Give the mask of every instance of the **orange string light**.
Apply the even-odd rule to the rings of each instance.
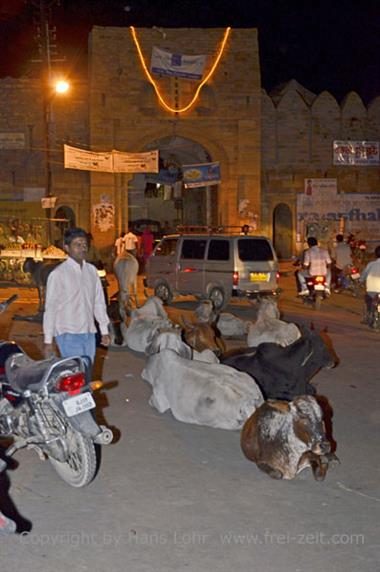
[[[230,26],[226,28],[222,42],[214,63],[206,77],[202,81],[197,88],[193,97],[189,104],[179,109],[169,106],[165,101],[159,90],[158,86],[147,67],[136,33],[135,29],[132,25],[130,29],[141,63],[141,64],[148,79],[153,86],[157,96],[162,106],[168,111],[176,113],[183,113],[192,107],[196,101],[202,88],[208,81],[211,78],[215,71],[223,54],[231,28]]]

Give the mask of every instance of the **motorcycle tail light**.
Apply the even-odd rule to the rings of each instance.
[[[85,375],[82,371],[74,374],[68,375],[60,379],[57,384],[57,388],[59,391],[70,392],[77,391],[85,385]]]
[[[279,282],[280,276],[280,272],[277,272],[276,275],[276,282]]]
[[[325,276],[321,275],[319,275],[314,277],[314,283],[317,284],[324,284],[325,282]]]
[[[356,267],[352,267],[351,270],[351,274],[355,274],[359,273],[359,271]]]
[[[239,282],[239,272],[235,271],[233,274],[233,286],[238,286]]]

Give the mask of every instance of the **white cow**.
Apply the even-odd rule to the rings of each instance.
[[[120,313],[123,319],[126,319],[126,309],[130,302],[130,290],[134,297],[135,305],[138,306],[137,295],[137,277],[139,265],[137,260],[131,253],[124,252],[116,258],[113,266],[115,275],[117,279],[119,288],[118,297]]]
[[[198,322],[206,322],[211,324],[214,323],[221,336],[227,338],[245,338],[247,334],[250,322],[241,319],[230,313],[224,312],[219,314],[215,311],[211,300],[203,300],[195,310],[194,313]]]
[[[279,319],[280,313],[275,300],[268,298],[263,298],[260,302],[257,319],[254,323],[250,322],[247,337],[247,345],[250,347],[256,347],[260,344],[266,342],[271,342],[276,343],[284,347],[289,345],[301,337],[301,333],[297,326],[293,323],[288,323]]]
[[[192,348],[185,342],[182,339],[181,329],[178,327],[167,329],[160,329],[156,332],[150,345],[146,349],[146,354],[153,354],[168,349],[172,350],[182,357],[188,359],[192,359],[209,363],[219,363],[219,359],[212,350],[206,349],[201,352],[199,352]]]
[[[157,297],[154,296],[149,298],[143,306],[132,311],[131,314],[131,319],[124,337],[127,346],[134,351],[145,353],[148,347],[151,343],[157,331],[163,329],[174,328],[173,324],[169,319],[165,310],[164,310],[162,301]]]
[[[264,400],[260,390],[257,385],[249,375],[218,363],[209,363],[183,358],[171,349],[165,349],[157,353],[149,356],[141,377],[152,385],[153,391],[149,403],[162,413],[170,409],[176,419],[184,422],[224,429],[238,430]]]

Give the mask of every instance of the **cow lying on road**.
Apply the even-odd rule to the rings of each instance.
[[[298,395],[309,394],[315,394],[315,388],[309,383],[312,377],[323,367],[331,368],[337,365],[337,357],[322,338],[325,334],[320,335],[303,325],[302,329],[302,336],[291,344],[285,347],[272,343],[262,343],[256,348],[248,348],[240,353],[223,358],[221,362],[251,375],[260,388],[265,398],[291,400]]]
[[[300,396],[290,403],[284,401],[270,400],[262,404],[245,423],[241,433],[241,445],[244,455],[250,460],[256,463],[259,468],[273,478],[278,479],[292,479],[307,467],[311,467],[315,479],[320,481],[324,479],[330,462],[338,462],[337,457],[330,452],[330,444],[326,438],[322,411],[314,396]]]
[[[207,363],[184,358],[171,349],[165,349],[157,353],[149,356],[141,377],[152,385],[152,394],[149,403],[162,413],[170,409],[174,417],[180,421],[218,428],[234,430],[240,429],[245,421],[264,400],[258,387],[249,375],[237,371],[227,366],[216,363]]]
[[[286,346],[292,343],[300,337],[300,332],[298,328],[295,324],[286,322],[280,319],[280,314],[275,299],[263,298],[260,302],[256,321],[249,325],[247,337],[247,345],[251,347],[256,347],[265,342],[271,342]]]
[[[194,312],[197,322],[206,322],[216,327],[218,334],[224,338],[245,338],[247,334],[250,322],[243,320],[232,314],[227,312],[217,313],[213,308],[212,300],[203,300],[195,310]]]
[[[157,331],[163,328],[167,328],[174,327],[163,307],[163,302],[157,296],[151,296],[142,307],[136,309],[131,312],[131,319],[124,337],[127,346],[131,349],[138,352],[145,353],[149,345],[152,341]]]

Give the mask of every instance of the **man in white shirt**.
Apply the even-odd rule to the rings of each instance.
[[[306,276],[313,276],[322,275],[326,277],[326,293],[330,294],[331,271],[330,271],[329,267],[331,263],[331,259],[327,250],[322,248],[318,247],[318,240],[314,237],[309,237],[307,241],[309,248],[305,251],[303,265],[306,270],[302,270],[298,272],[298,277],[301,288],[299,295],[303,296],[310,294],[306,284]]]
[[[54,337],[62,357],[88,355],[94,361],[96,349],[96,328],[94,318],[98,322],[101,334],[101,344],[108,347],[110,340],[108,329],[109,319],[107,313],[103,289],[95,267],[85,261],[88,249],[88,234],[81,227],[65,230],[64,237],[64,250],[68,254],[68,258],[51,272],[47,282],[45,310],[43,320],[43,326],[45,349],[45,356],[49,357],[53,352]]]
[[[131,254],[132,254],[136,257],[137,249],[138,239],[136,235],[131,231],[130,227],[128,233],[124,236],[124,240],[125,250]]]
[[[116,257],[121,255],[125,250],[125,243],[124,238],[126,233],[124,232],[122,232],[115,242],[115,249]]]
[[[366,292],[368,296],[373,297],[380,292],[380,246],[377,246],[375,250],[375,255],[377,259],[374,261],[369,262],[361,274],[360,281],[365,284],[366,288]]]

